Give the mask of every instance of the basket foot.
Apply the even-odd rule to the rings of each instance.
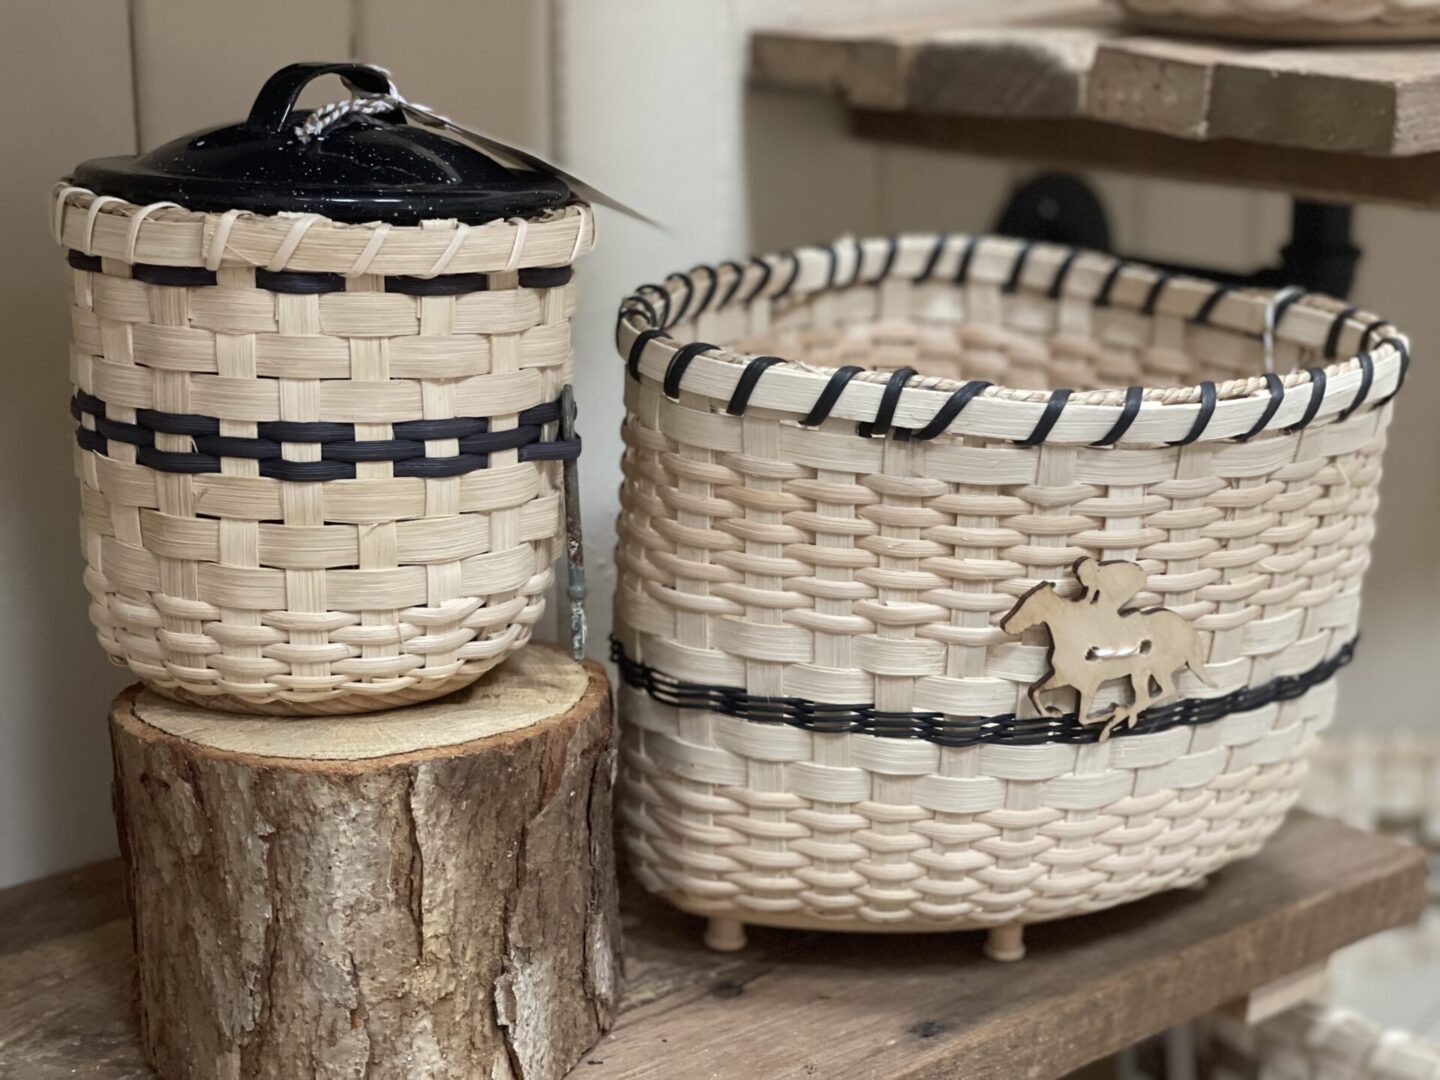
[[[735,952],[744,949],[747,942],[744,924],[741,920],[732,917],[712,916],[708,920],[703,939],[705,945],[713,951],[722,952]]]
[[[1026,952],[1023,940],[1024,924],[1014,923],[990,928],[984,950],[987,956],[996,961],[1009,962],[1021,960]]]

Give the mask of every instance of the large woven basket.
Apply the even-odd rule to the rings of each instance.
[[[571,378],[571,262],[594,244],[593,218],[583,205],[478,227],[433,220],[414,227],[342,224],[314,214],[197,213],[167,204],[141,206],[67,186],[58,190],[53,226],[70,260],[78,475],[91,616],[103,647],[160,693],[217,708],[286,713],[363,711],[422,700],[465,686],[527,640],[543,608],[562,529],[559,462],[579,448],[558,438],[559,398]]]
[[[1295,799],[1307,749],[1333,712],[1333,673],[1352,651],[1387,422],[1408,362],[1405,341],[1383,320],[1324,298],[1231,289],[1094,254],[1006,239],[939,235],[843,242],[673,276],[625,301],[617,332],[628,373],[614,652],[623,676],[624,834],[639,880],[687,910],[746,922],[858,929],[953,929],[1022,923],[1088,912],[1195,881],[1260,847]],[[1204,661],[1179,681],[1179,698],[1108,739],[1075,717],[1039,717],[1026,692],[1047,673],[1046,633],[1006,634],[999,622],[1040,581],[1068,582],[1070,564],[1085,556],[1138,562],[1149,578],[1140,602],[1169,608],[1197,630]]]
[[[1165,31],[1240,38],[1322,42],[1392,40],[1424,40],[1440,38],[1440,0],[1118,0],[1133,19],[1150,28]]]

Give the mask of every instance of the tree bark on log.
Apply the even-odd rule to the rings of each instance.
[[[619,927],[610,826],[614,752],[608,685],[598,665],[580,666],[550,650],[531,649],[448,700],[366,718],[246,719],[241,749],[233,745],[233,719],[184,708],[133,686],[118,698],[111,712],[116,811],[138,962],[136,985],[145,1054],[163,1078],[469,1078],[541,1080],[564,1075],[611,1024],[619,990]],[[328,748],[354,722],[373,724],[378,746],[423,745],[412,752],[336,758]],[[517,727],[507,723],[507,702],[525,699],[532,714],[537,680],[553,698],[574,685],[573,704]],[[443,730],[512,728],[456,745],[430,746],[438,716]],[[286,757],[265,753],[267,745],[284,746]]]

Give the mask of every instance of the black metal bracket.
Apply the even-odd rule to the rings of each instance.
[[[1350,206],[1296,198],[1292,204],[1291,240],[1281,249],[1279,265],[1246,273],[1145,259],[1136,259],[1164,269],[1235,285],[1246,285],[1275,288],[1290,285],[1344,299],[1351,291],[1361,251],[1351,240],[1353,212]],[[1062,173],[1045,173],[1015,188],[996,228],[999,234],[1111,252],[1110,231],[1104,205],[1089,184],[1079,177]]]

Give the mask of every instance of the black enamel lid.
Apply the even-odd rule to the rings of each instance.
[[[379,68],[353,63],[294,63],[267,79],[244,123],[218,127],[184,136],[142,155],[93,159],[75,168],[75,184],[138,204],[167,200],[200,211],[248,210],[265,215],[282,211],[313,212],[343,222],[383,221],[410,226],[424,219],[449,218],[475,223],[557,207],[570,200],[570,187],[559,178],[542,173],[510,169],[479,150],[428,127],[409,125],[398,107],[372,115],[353,112],[308,141],[296,133],[310,113],[293,107],[303,87],[316,77],[335,73],[356,90],[382,95],[393,91],[388,76]]]

